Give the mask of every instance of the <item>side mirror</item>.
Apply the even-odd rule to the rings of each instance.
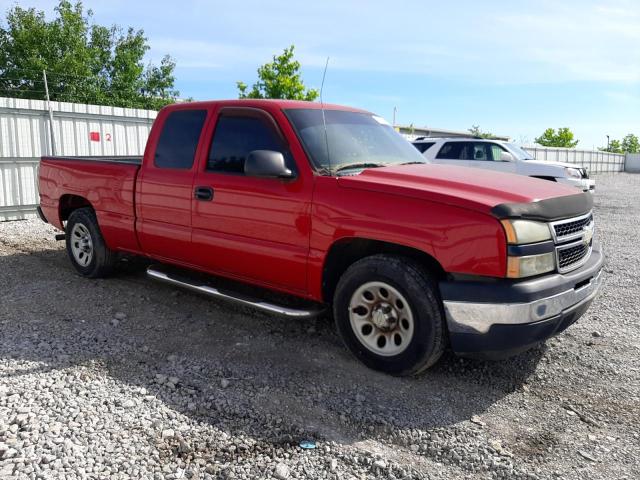
[[[283,153],[269,150],[255,150],[249,153],[244,165],[244,171],[245,175],[249,176],[267,178],[277,178],[286,179],[295,177],[293,172],[286,167],[285,161]]]
[[[505,162],[510,162],[514,161],[514,158],[512,154],[508,152],[504,151],[501,152],[500,161]]]

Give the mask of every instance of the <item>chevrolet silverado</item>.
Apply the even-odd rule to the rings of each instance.
[[[363,110],[316,103],[274,100],[233,100],[173,104],[158,112],[143,157],[42,157],[39,176],[40,217],[63,231],[68,255],[78,273],[93,279],[111,274],[120,258],[134,254],[154,260],[147,270],[149,277],[205,294],[294,318],[306,318],[329,310],[345,344],[366,366],[396,375],[416,374],[434,364],[448,345],[459,355],[495,357],[518,353],[564,330],[583,314],[598,292],[604,255],[595,239],[591,195],[561,184],[515,175],[454,166],[432,165],[381,118]]]

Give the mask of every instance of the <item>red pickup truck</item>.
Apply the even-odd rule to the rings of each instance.
[[[316,103],[267,100],[237,100],[179,104],[164,108],[155,121],[143,158],[86,158],[42,157],[39,182],[41,218],[64,231],[69,259],[80,274],[92,278],[109,275],[122,255],[143,255],[159,263],[148,268],[151,277],[206,294],[292,317],[309,317],[330,306],[339,332],[348,348],[366,365],[396,375],[416,374],[434,364],[448,345],[460,355],[502,356],[522,351],[567,328],[585,312],[599,289],[603,256],[593,236],[592,196],[552,182],[474,169],[426,164],[423,156],[382,119],[366,111]]]

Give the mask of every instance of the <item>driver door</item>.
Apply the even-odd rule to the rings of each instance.
[[[222,108],[216,116],[205,162],[200,166],[194,178],[192,204],[192,254],[196,262],[208,270],[273,287],[306,292],[306,270],[310,230],[310,208],[313,189],[310,179],[300,175],[287,141],[271,115],[259,108]],[[271,150],[283,153],[288,167],[297,175],[291,179],[259,178],[244,174],[244,163],[250,152],[255,150]],[[211,195],[198,195],[198,192],[211,192]]]

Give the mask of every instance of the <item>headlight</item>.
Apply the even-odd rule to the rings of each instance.
[[[547,223],[524,220],[502,220],[501,222],[505,231],[508,243],[516,245],[521,244],[536,243],[552,239],[551,232]]]
[[[507,277],[512,278],[522,278],[549,272],[555,270],[555,259],[553,251],[545,254],[517,257],[508,257],[507,270]]]
[[[569,178],[576,179],[581,179],[582,175],[579,169],[567,167],[566,169],[565,167],[565,172]]]

